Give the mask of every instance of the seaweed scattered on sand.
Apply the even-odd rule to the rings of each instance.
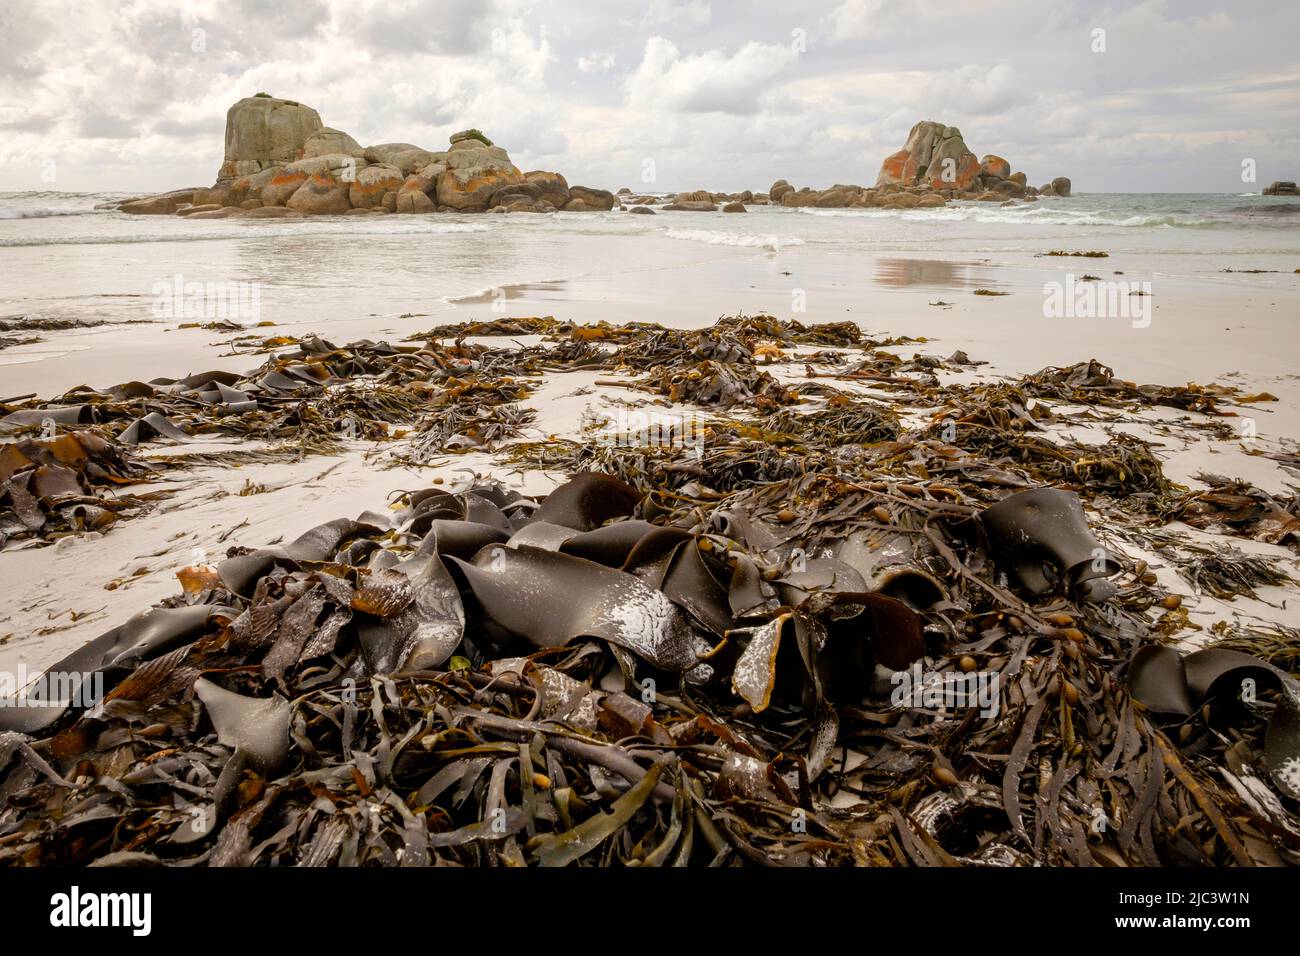
[[[969,365],[967,356],[902,358],[851,326],[817,327],[752,316],[693,331],[504,320],[409,347],[302,339],[245,377],[218,373],[71,393],[54,404],[89,434],[121,435],[154,413],[185,434],[228,434],[329,449],[352,437],[378,441],[390,460],[416,462],[472,445],[520,466],[569,474],[551,494],[530,497],[491,481],[403,490],[385,507],[330,521],[280,546],[232,546],[222,562],[181,569],[177,594],[51,666],[73,685],[29,687],[27,706],[0,708],[0,865],[115,863],[206,865],[1300,865],[1293,767],[1300,757],[1300,699],[1285,636],[1221,635],[1223,646],[1185,656],[1168,643],[1187,615],[1144,563],[1125,560],[1114,539],[1143,541],[1200,588],[1225,597],[1287,580],[1271,563],[1215,548],[1180,559],[1164,516],[1287,544],[1293,502],[1217,478],[1198,494],[1169,483],[1152,446],[1128,435],[1090,446],[1048,431],[1157,403],[1211,416],[1240,395],[1233,388],[1136,386],[1092,362],[995,384],[944,384],[941,373]],[[520,441],[534,376],[567,369],[599,372],[641,394],[692,408],[691,426],[644,442],[629,434]],[[790,381],[812,348],[849,352],[807,381]],[[526,328],[542,342],[509,348],[465,342],[468,335],[519,335]]]
[[[90,429],[81,429],[46,439],[28,438],[0,445],[0,549],[10,542],[54,540],[66,534],[103,531],[120,519],[149,510],[162,493],[124,494],[117,489],[147,480],[153,474],[145,464]]]

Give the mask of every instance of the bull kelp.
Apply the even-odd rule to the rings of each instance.
[[[1284,571],[1238,550],[1185,546],[1170,521],[1295,550],[1295,499],[1208,475],[1200,492],[1169,481],[1153,444],[1118,431],[1104,445],[1070,439],[1068,426],[1133,422],[1134,410],[1158,404],[1187,414],[1161,427],[1199,434],[1246,397],[1227,387],[1132,385],[1094,361],[993,384],[944,382],[970,359],[895,355],[903,339],[872,340],[853,324],[806,326],[762,316],[728,318],[700,331],[520,318],[434,329],[413,346],[295,340],[247,376],[217,373],[19,403],[3,419],[15,433],[5,504],[36,544],[60,498],[33,494],[44,461],[29,435],[55,412],[82,450],[97,449],[96,479],[182,465],[144,457],[148,447],[214,433],[259,438],[299,455],[329,454],[346,441],[374,442],[377,465],[484,451],[506,466],[566,473],[550,494],[526,495],[489,475],[403,491],[281,543],[230,547],[223,560],[181,569],[178,593],[73,652],[0,717],[0,862],[12,865],[880,865],[1292,865],[1300,862],[1300,702],[1290,630],[1222,629],[1223,643],[1189,653],[1169,640],[1187,625],[1180,598],[1119,546],[1132,541],[1163,555],[1189,586],[1223,598],[1292,583]],[[581,372],[638,417],[591,420],[570,436],[539,435],[529,400],[550,376]],[[529,337],[506,347],[470,340]]]

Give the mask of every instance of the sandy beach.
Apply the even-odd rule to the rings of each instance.
[[[0,864],[18,925],[115,930],[190,945],[229,868],[258,902],[258,939],[344,946],[350,928],[399,936],[441,893],[524,869],[691,869],[702,898],[761,928],[830,896],[773,882],[773,905],[731,869],[853,870],[851,888],[888,912],[871,929],[911,941],[953,899],[1023,939],[1060,930],[1065,899],[1076,931],[1282,927],[1287,889],[1268,875],[1300,864],[1300,203],[1294,155],[1300,90],[1286,14],[1259,4],[957,4],[819,0],[798,7],[671,0],[347,4],[133,3],[78,7],[57,0],[0,14]],[[611,898],[512,877],[505,899],[531,905],[528,936],[592,933],[594,914],[615,914],[622,937],[646,909],[623,878],[599,879]],[[419,871],[416,879],[316,882],[305,869]],[[937,874],[918,886],[894,876],[903,867]]]
[[[294,286],[264,288],[263,316],[274,325],[256,332],[297,337],[319,334],[338,344],[364,339],[399,343],[434,325],[540,315],[588,325],[599,321],[652,322],[679,328],[703,328],[725,314],[766,314],[808,322],[853,320],[872,336],[906,335],[930,341],[895,349],[902,356],[964,352],[989,364],[951,380],[994,381],[1096,358],[1132,382],[1165,384],[1222,383],[1280,399],[1231,409],[1254,423],[1249,440],[1170,439],[1140,425],[1119,424],[1120,430],[1156,441],[1167,477],[1195,489],[1203,472],[1244,479],[1269,492],[1284,493],[1295,485],[1296,474],[1260,452],[1294,450],[1300,431],[1300,349],[1291,329],[1300,309],[1300,280],[1289,274],[1228,274],[1221,270],[1244,267],[1243,256],[1113,255],[1104,260],[1056,260],[1024,252],[973,253],[952,259],[897,251],[828,255],[807,243],[774,248],[667,240],[656,234],[622,237],[624,262],[638,263],[670,247],[682,260],[660,266],[494,286],[505,291],[433,299],[412,289],[378,295],[384,313],[313,315]],[[0,616],[0,662],[37,669],[175,589],[175,571],[190,562],[195,548],[214,555],[232,544],[256,546],[300,533],[323,521],[372,506],[390,493],[468,468],[539,493],[555,485],[562,475],[518,473],[488,455],[448,456],[437,468],[375,470],[363,442],[343,457],[312,457],[300,463],[191,469],[156,486],[174,495],[157,513],[114,529],[108,562],[101,542],[66,542],[64,547],[0,552],[0,572],[25,597]],[[267,357],[239,352],[238,335],[151,321],[45,334],[46,342],[4,350],[5,391],[50,396],[85,383],[94,387],[216,369],[243,373]],[[1044,284],[1093,270],[1145,279],[1156,289],[1150,324],[1141,329],[1125,318],[1055,318],[1044,316]],[[577,435],[583,406],[612,394],[599,388],[595,398],[556,400],[592,383],[585,373],[556,374],[523,404],[539,416],[520,440]],[[1259,601],[1193,601],[1195,617],[1209,624],[1223,617],[1300,625],[1300,607],[1285,588],[1265,588]],[[231,498],[248,481],[273,490],[238,501],[239,522],[231,522]],[[1283,546],[1253,546],[1294,572],[1297,557]],[[692,214],[663,213],[671,230],[702,225]],[[122,288],[143,288],[157,270],[150,264],[134,280],[121,273]],[[1247,261],[1276,267],[1292,259],[1262,252]],[[1105,432],[1074,429],[1064,434],[1097,441]],[[1167,409],[1142,413],[1154,421],[1181,417]],[[805,312],[792,311],[792,290],[801,290]],[[974,296],[976,288],[993,288],[1007,295]],[[768,213],[777,228],[791,213]],[[205,451],[210,442],[178,450]]]

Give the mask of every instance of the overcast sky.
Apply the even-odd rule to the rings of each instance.
[[[1300,179],[1300,4],[1293,2],[1118,2],[823,0],[535,0],[136,0],[131,3],[0,0],[0,189],[146,190],[210,184],[222,160],[225,111],[236,99],[262,91],[315,106],[324,121],[367,144],[400,140],[443,149],[451,132],[473,125],[507,148],[520,169],[558,169],[574,184],[641,189],[766,189],[776,177],[811,186],[873,182],[881,161],[921,118],[958,126],[975,154],[998,153],[1037,184],[1067,174],[1078,191],[1247,191],[1277,179]],[[1242,183],[1242,162],[1256,162],[1258,183]]]

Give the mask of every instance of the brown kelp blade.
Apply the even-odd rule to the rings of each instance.
[[[661,669],[680,672],[696,666],[709,647],[691,628],[678,609],[659,591],[651,589],[633,575],[572,556],[527,546],[515,548],[491,545],[483,549],[471,563],[453,558],[485,613],[500,626],[540,647],[562,646],[580,637],[599,638],[625,649]]]

